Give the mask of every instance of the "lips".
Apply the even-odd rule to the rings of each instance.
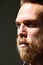
[[[20,42],[22,43],[19,43],[19,47],[22,48],[28,47],[28,43],[24,42]]]

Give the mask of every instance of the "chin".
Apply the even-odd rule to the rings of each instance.
[[[20,52],[19,55],[20,53],[20,57],[24,63],[25,62],[28,60],[27,55],[27,53],[25,52]]]
[[[38,61],[39,63],[40,59],[39,61],[40,57],[43,59],[42,56],[43,58],[43,50],[42,52],[43,48],[43,35],[39,35],[41,36],[36,39],[37,38],[33,38],[32,42],[27,44],[30,44],[26,47],[22,47],[24,48],[19,47],[19,41],[17,44],[17,48],[21,58],[23,61],[23,62],[30,63]],[[29,42],[29,41],[28,40],[28,42]]]
[[[34,50],[28,50],[28,48],[26,48],[22,49],[18,48],[18,51],[20,55],[21,60],[24,62],[29,63],[27,64],[32,63],[33,63],[39,60],[38,57],[39,59],[41,55],[42,57],[41,52],[41,50],[39,54],[39,51],[35,52]],[[31,48],[30,47],[30,49],[31,49]]]
[[[35,54],[29,53],[28,49],[19,49],[18,52],[19,50],[20,57],[22,61],[27,63],[31,63],[33,59],[33,55]]]

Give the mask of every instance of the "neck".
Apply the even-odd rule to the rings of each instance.
[[[28,64],[25,65],[43,65],[43,63],[38,63],[30,64],[32,63]]]
[[[31,62],[33,63],[27,63],[24,65],[43,65],[43,59],[39,61],[36,61],[38,60]]]
[[[43,52],[42,54],[38,54],[33,60],[31,63],[27,62],[23,64],[25,65],[43,65]]]
[[[38,58],[40,59],[35,59],[35,60],[31,62],[33,63],[26,63],[23,65],[43,65],[43,58]]]

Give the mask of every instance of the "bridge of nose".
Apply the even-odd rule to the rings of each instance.
[[[27,33],[26,32],[26,28],[24,24],[22,23],[21,22],[20,29],[18,31],[18,35],[23,36],[25,36],[26,38]]]

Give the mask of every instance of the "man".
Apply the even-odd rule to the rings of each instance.
[[[19,11],[16,19],[17,31],[17,48],[21,58],[23,62],[27,65],[43,65],[43,1],[41,0],[42,1],[38,1],[34,0],[36,1],[30,0],[21,0],[21,7]]]

